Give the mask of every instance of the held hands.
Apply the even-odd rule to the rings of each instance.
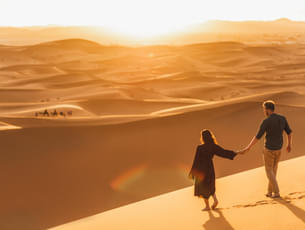
[[[236,152],[236,154],[241,155],[243,155],[247,153],[250,149],[248,146],[247,148],[245,148]],[[287,148],[286,149],[289,154],[291,151],[291,145],[287,145]]]
[[[243,155],[247,153],[250,149],[251,148],[245,148],[245,149],[237,151],[236,153],[239,155]]]

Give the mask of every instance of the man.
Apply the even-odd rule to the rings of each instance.
[[[269,181],[267,197],[278,198],[280,197],[280,193],[278,184],[276,179],[276,175],[282,147],[283,143],[283,131],[285,131],[288,137],[287,150],[288,154],[291,150],[292,136],[292,132],[285,117],[281,115],[275,113],[275,102],[268,100],[263,103],[264,112],[267,117],[262,123],[258,132],[256,136],[255,135],[249,144],[245,149],[245,152],[249,151],[259,140],[266,132],[265,141],[265,147],[263,153],[266,173]]]

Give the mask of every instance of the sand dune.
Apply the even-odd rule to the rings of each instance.
[[[165,46],[154,46],[137,48],[102,46],[93,42],[77,39],[52,42],[31,46],[18,47],[4,46],[0,47],[0,64],[3,65],[0,71],[2,81],[0,87],[0,100],[7,102],[31,102],[61,98],[65,100],[78,98],[83,99],[87,96],[102,99],[169,100],[194,99],[206,101],[222,100],[275,90],[295,91],[302,92],[304,83],[303,72],[304,53],[303,44],[254,46],[230,42],[202,44],[175,47]],[[17,63],[7,57],[21,58]]]
[[[258,101],[248,101],[225,104],[208,108],[159,117],[151,117],[139,121],[127,122],[122,124],[104,125],[97,119],[76,120],[72,119],[61,120],[55,119],[6,118],[0,117],[3,121],[27,128],[16,131],[15,130],[0,132],[1,145],[8,153],[1,156],[1,168],[4,173],[0,176],[3,181],[15,181],[2,189],[3,194],[7,199],[3,203],[0,211],[7,221],[2,224],[9,224],[11,220],[16,220],[27,229],[38,229],[55,226],[140,200],[185,187],[191,185],[186,176],[193,158],[194,150],[199,141],[199,131],[203,128],[211,128],[215,133],[220,143],[228,148],[238,149],[244,146],[255,133],[260,121],[263,117],[261,109],[262,98]],[[298,106],[285,105],[279,105],[278,111],[285,114],[288,118],[295,133],[293,154],[283,154],[282,160],[302,155],[304,147],[301,134],[305,127],[303,119],[305,115],[305,108]],[[221,159],[216,160],[217,177],[233,174],[262,165],[261,150],[262,146],[258,145],[251,153],[230,163]],[[22,220],[23,215],[31,216]],[[9,164],[13,164],[17,167],[11,168]],[[280,94],[276,94],[280,103]],[[273,98],[269,94],[264,98]],[[295,98],[298,98],[298,94],[293,94]],[[13,144],[18,140],[18,145]]]
[[[179,46],[160,46],[134,47],[103,46],[86,40],[73,39],[39,44],[31,46],[0,46],[0,137],[2,152],[0,159],[0,179],[6,186],[2,188],[0,214],[6,221],[0,221],[1,230],[10,225],[14,229],[43,229],[59,225],[115,208],[189,186],[190,182],[186,176],[193,158],[194,150],[199,141],[199,131],[204,128],[212,128],[222,146],[236,150],[245,146],[256,132],[263,117],[261,101],[274,98],[278,105],[277,111],[286,115],[294,132],[293,154],[283,154],[283,160],[303,155],[304,145],[303,137],[305,109],[304,80],[304,44],[286,45],[249,45],[233,42],[228,42]],[[229,163],[220,159],[216,159],[216,169],[218,178],[261,166],[261,143],[246,156]],[[61,117],[36,117],[35,113],[45,110],[72,111],[73,116]]]
[[[266,184],[266,180],[263,167],[223,178],[217,180],[217,192],[221,202],[218,210],[207,212],[202,212],[203,204],[203,200],[193,197],[193,188],[190,187],[166,194],[109,211],[60,226],[52,229],[74,230],[95,229],[108,229],[117,230],[124,229],[129,230],[145,229],[149,230],[156,229],[162,230],[175,229],[179,230],[190,229],[203,229],[208,230],[214,229],[221,230],[258,229],[262,230],[273,229],[281,230],[292,229],[304,230],[305,224],[305,189],[304,185],[305,171],[302,169],[305,162],[305,157],[298,158],[280,163],[279,179],[283,195],[283,199],[267,199],[264,195]]]
[[[89,100],[78,102],[81,106],[100,115],[107,114],[117,114],[115,115],[124,114],[149,114],[152,112],[158,111],[166,108],[181,107],[194,104],[194,101],[185,102],[181,101],[168,101],[164,100],[152,101],[134,100],[130,100],[98,99],[87,99]]]
[[[13,125],[3,122],[0,122],[0,131],[8,130],[15,129],[19,129],[22,128],[14,125]]]

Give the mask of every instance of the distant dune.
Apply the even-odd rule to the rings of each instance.
[[[1,190],[2,200],[0,210],[0,229],[25,229],[35,230],[53,227],[135,202],[189,186],[191,182],[186,177],[194,156],[195,147],[199,142],[199,131],[204,128],[212,129],[221,145],[236,150],[244,147],[256,132],[261,121],[264,117],[261,106],[263,100],[274,99],[278,105],[277,111],[286,115],[294,132],[293,153],[283,155],[283,160],[303,155],[305,146],[302,133],[305,128],[305,115],[304,44],[248,44],[237,42],[202,43],[180,46],[152,46],[136,47],[106,46],[84,39],[68,39],[30,45],[14,46],[0,45],[0,142],[1,146],[0,165],[1,170],[0,179],[5,185]],[[230,163],[221,159],[216,159],[216,169],[218,178],[262,166],[262,142],[251,153]]]
[[[106,45],[130,45],[134,46],[155,44],[156,45],[164,44],[169,45],[181,45],[206,42],[237,41],[235,42],[265,43],[288,43],[303,42],[305,34],[305,22],[299,21],[294,21],[284,18],[273,21],[228,21],[214,20],[199,24],[194,25],[176,32],[161,35],[143,39],[135,37],[130,37],[123,34],[117,33],[101,27],[79,26],[64,26],[28,27],[0,27],[0,44],[13,45],[29,45],[57,40],[76,38],[91,40]]]

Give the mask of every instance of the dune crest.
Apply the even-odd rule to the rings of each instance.
[[[17,129],[21,129],[21,127],[9,124],[4,122],[0,122],[0,131],[6,130]]]

